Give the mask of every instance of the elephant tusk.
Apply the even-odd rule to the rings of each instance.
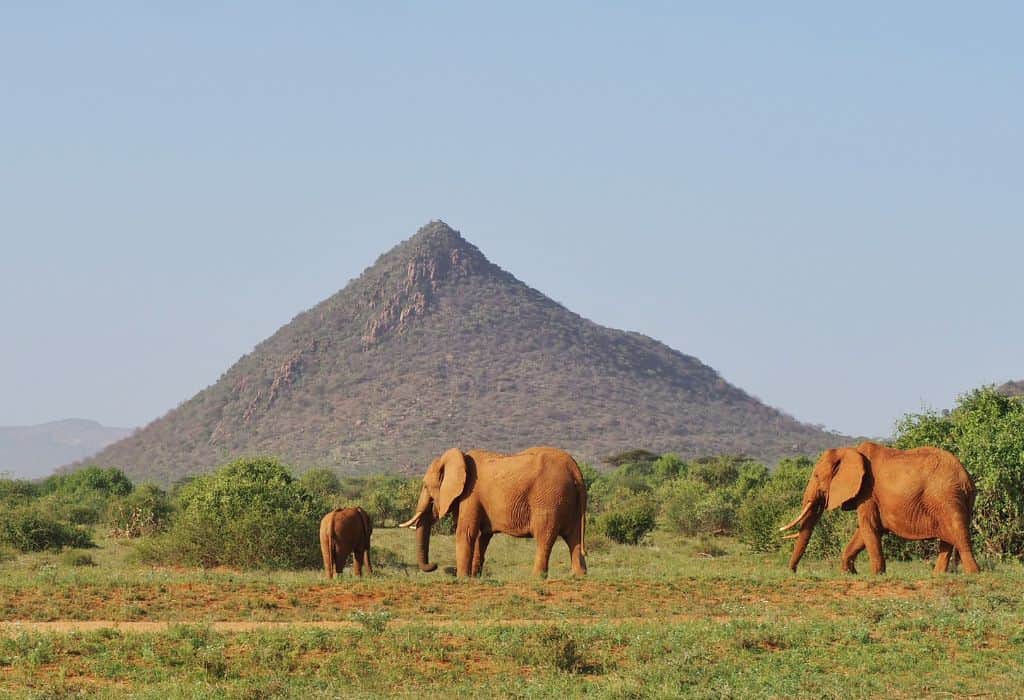
[[[779,528],[779,532],[783,532],[792,528],[800,522],[810,510],[813,506],[813,502],[808,502],[804,507],[800,514],[792,521],[783,527]]]
[[[800,534],[799,532],[795,532],[781,537],[785,540],[796,539]]]
[[[423,514],[423,511],[419,511],[409,520],[398,525],[399,528],[406,528],[417,529],[419,521]]]

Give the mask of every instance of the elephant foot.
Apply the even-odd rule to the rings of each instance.
[[[857,575],[857,571],[854,565],[852,563],[841,567],[841,572],[851,575]]]

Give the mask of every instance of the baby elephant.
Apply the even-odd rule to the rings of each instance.
[[[369,573],[373,574],[370,559],[370,539],[372,532],[372,525],[368,515],[361,507],[334,509],[325,515],[320,524],[320,542],[326,575],[329,579],[333,578],[336,572],[340,573],[350,554],[354,555],[354,574],[361,577],[364,562]]]

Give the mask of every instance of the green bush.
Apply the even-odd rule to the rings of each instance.
[[[0,546],[7,546],[22,552],[30,552],[67,547],[81,548],[94,546],[88,531],[82,528],[63,521],[34,504],[0,511]]]
[[[95,492],[110,496],[125,496],[132,491],[133,485],[126,475],[121,470],[114,468],[103,468],[91,465],[66,474],[60,474],[49,477],[43,481],[42,490],[47,493],[56,493],[74,496],[84,493]]]
[[[107,522],[111,527],[112,534],[116,537],[135,538],[156,533],[165,528],[171,512],[171,506],[167,494],[154,484],[143,484],[124,497],[116,499],[108,505]]]
[[[645,535],[654,529],[656,522],[657,505],[652,499],[644,495],[636,495],[628,498],[615,508],[601,515],[596,521],[595,528],[597,532],[621,544],[639,544]]]
[[[133,487],[131,482],[123,472],[115,468],[103,468],[96,466],[87,466],[70,473],[51,476],[43,481],[39,490],[40,496],[39,505],[59,518],[80,525],[92,525],[102,522],[112,499],[125,497],[131,493]]]
[[[422,483],[421,479],[409,479],[398,477],[383,476],[370,479],[365,492],[360,501],[370,515],[373,522],[379,527],[393,526],[407,519],[413,514]]]
[[[694,462],[689,471],[690,476],[704,483],[711,488],[726,488],[732,486],[739,476],[741,466],[749,462],[747,457],[726,455],[722,456],[700,458]]]
[[[307,492],[319,501],[323,503],[325,512],[341,505],[341,496],[342,488],[341,481],[334,471],[324,468],[319,468],[306,471],[298,480]]]
[[[318,530],[323,508],[290,473],[287,468],[272,458],[244,458],[226,465],[214,473],[197,478],[181,488],[177,496],[177,512],[167,533],[139,550],[145,560],[172,561],[209,567],[223,565],[245,568],[301,568],[317,566],[319,561]]]
[[[0,507],[12,507],[28,503],[39,495],[39,485],[28,480],[0,478]]]
[[[657,490],[657,499],[660,503],[662,520],[666,528],[671,531],[686,535],[711,534],[724,534],[732,532],[735,526],[735,504],[731,493],[727,489],[710,487],[707,483],[692,477],[686,477],[667,482]]]
[[[674,479],[687,474],[690,466],[677,455],[672,453],[668,453],[658,458],[651,466],[652,478],[656,483],[660,483]]]

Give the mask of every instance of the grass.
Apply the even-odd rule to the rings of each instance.
[[[402,563],[414,561],[411,532],[381,529],[373,534],[377,575],[356,580],[349,571],[328,583],[318,571],[279,572],[148,568],[131,562],[132,545],[104,539],[88,553],[96,566],[74,566],[69,555],[23,554],[0,565],[0,697],[63,697],[80,693],[103,697],[411,697],[441,691],[473,697],[886,697],[1017,696],[1024,685],[1022,614],[1024,610],[1024,569],[1007,563],[976,576],[932,576],[925,562],[895,563],[884,577],[840,575],[836,562],[808,562],[795,577],[785,569],[785,554],[753,555],[731,540],[715,539],[720,556],[706,557],[706,545],[656,532],[648,547],[625,547],[594,539],[586,579],[571,579],[564,545],[555,549],[549,580],[531,578],[532,542],[498,537],[492,543],[484,578],[462,582],[440,571],[424,575]],[[32,621],[136,623],[121,629],[36,628]],[[453,564],[452,538],[434,537],[432,552],[442,568]]]

